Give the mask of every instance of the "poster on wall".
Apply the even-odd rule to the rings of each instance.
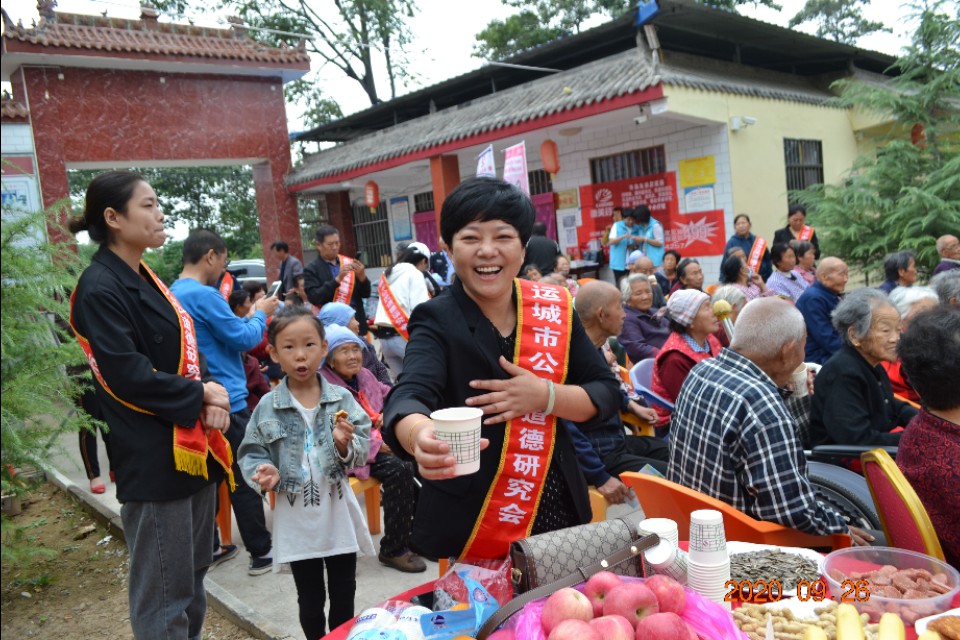
[[[527,165],[525,150],[525,141],[510,147],[505,150],[505,156],[503,180],[518,187],[526,194],[530,194]]]
[[[684,188],[684,209],[686,213],[705,211],[714,209],[715,205],[714,184],[691,187]]]
[[[704,185],[711,185],[716,183],[716,176],[714,155],[700,157],[681,160],[678,161],[679,184],[681,188],[693,187]]]
[[[390,199],[389,204],[390,219],[392,224],[394,241],[408,240],[413,239],[408,197],[404,196]]]
[[[483,176],[496,177],[495,161],[493,147],[491,144],[479,154],[476,176],[479,177]]]
[[[645,203],[650,209],[653,217],[664,226],[666,248],[679,250],[683,255],[709,256],[722,254],[725,246],[724,227],[724,212],[721,208],[680,214],[677,187],[677,176],[673,171],[630,179],[584,186],[580,188],[581,214],[577,231],[577,240],[579,251],[598,251],[601,247],[600,240],[605,230],[613,223],[613,207],[634,207]]]

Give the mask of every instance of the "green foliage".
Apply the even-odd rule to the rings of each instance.
[[[180,222],[186,223],[190,229],[209,228],[224,237],[231,258],[258,257],[262,252],[254,186],[250,168],[243,166],[163,168],[133,169],[143,175],[159,196],[168,226]],[[78,170],[68,173],[71,196],[78,212],[81,208],[87,184],[102,171]],[[153,268],[156,257],[146,253],[145,259]],[[179,247],[176,259],[176,273],[179,273]],[[157,272],[165,282],[169,282],[159,271]],[[162,248],[159,253],[167,254]]]
[[[851,80],[836,83],[841,92],[840,105],[883,114],[894,119],[897,125],[875,154],[860,157],[841,185],[820,185],[792,195],[809,207],[825,252],[843,257],[852,266],[868,276],[881,271],[882,259],[889,252],[904,249],[916,250],[919,270],[929,272],[938,260],[934,245],[937,237],[960,229],[960,114],[957,107],[960,101],[960,18],[941,11],[942,2],[928,7],[913,7],[920,21],[912,42],[893,67],[901,74],[883,87]],[[910,142],[913,125],[922,125],[924,138],[918,145]]]
[[[272,46],[304,46],[306,51],[319,57],[325,65],[330,65],[361,85],[372,105],[381,102],[375,74],[380,70],[386,71],[390,87],[390,97],[396,97],[397,81],[412,77],[404,51],[413,38],[405,20],[413,17],[417,10],[414,0],[216,0],[212,8],[240,17],[247,26],[255,28],[247,32],[251,38]],[[201,15],[210,11],[210,6],[186,0],[156,0],[154,4],[162,11],[177,16]],[[310,97],[314,98],[320,93],[318,88]],[[308,111],[314,106],[312,102],[307,104]],[[305,40],[297,34],[309,36]]]
[[[303,117],[304,123],[308,129],[313,128],[344,116],[336,100],[324,97],[321,87],[316,82],[303,78],[295,81],[284,86],[284,94],[287,101],[301,104],[304,108]]]
[[[868,2],[865,0],[807,0],[804,6],[789,22],[789,27],[795,27],[806,22],[817,22],[816,36],[823,38],[828,38],[840,43],[853,44],[861,37],[879,31],[891,31],[881,22],[868,20],[862,16],[862,8]]]
[[[17,470],[43,468],[49,461],[52,448],[62,433],[93,427],[93,422],[85,413],[72,411],[83,388],[90,380],[66,373],[86,370],[85,359],[77,343],[61,325],[55,324],[51,317],[68,318],[68,294],[76,281],[80,267],[77,255],[67,247],[51,244],[46,238],[46,224],[66,203],[60,202],[47,211],[31,212],[3,207],[0,249],[2,299],[0,333],[2,337],[2,375],[0,385],[2,393],[2,448],[0,452],[0,473],[3,494],[23,495],[31,488],[17,475]],[[7,517],[2,517],[3,561],[25,561],[36,554],[26,530]]]

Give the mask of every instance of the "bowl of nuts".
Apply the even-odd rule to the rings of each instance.
[[[956,594],[960,592],[960,573],[945,562],[921,553],[889,547],[851,547],[831,552],[821,562],[821,572],[827,582],[832,599],[852,604],[862,613],[867,613],[874,622],[886,611],[900,615],[906,625],[913,625],[917,619],[947,610]]]

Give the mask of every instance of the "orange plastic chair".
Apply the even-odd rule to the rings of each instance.
[[[634,436],[638,436],[655,437],[655,430],[653,425],[645,421],[633,414],[628,412],[620,412],[622,422],[630,426]],[[628,385],[632,387],[633,383],[631,381],[628,369],[624,367],[619,367],[620,378]]]
[[[899,548],[920,552],[944,561],[943,550],[927,512],[915,491],[889,454],[884,450],[879,448],[861,453],[863,472],[878,512],[888,545]]]
[[[835,549],[851,546],[851,537],[846,534],[834,534],[819,536],[809,534],[771,522],[757,520],[719,500],[656,476],[634,472],[625,472],[620,475],[621,482],[635,490],[646,517],[662,517],[676,521],[682,538],[689,532],[690,512],[701,509],[712,509],[722,512],[727,540],[731,540],[761,544],[815,548],[824,547]]]

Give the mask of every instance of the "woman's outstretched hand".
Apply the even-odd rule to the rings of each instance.
[[[498,424],[537,411],[543,411],[548,404],[549,394],[547,383],[532,373],[512,363],[501,355],[499,365],[512,377],[508,379],[474,380],[469,383],[471,388],[489,391],[488,393],[466,399],[467,405],[481,408],[484,414],[500,414],[485,420],[483,424]]]

